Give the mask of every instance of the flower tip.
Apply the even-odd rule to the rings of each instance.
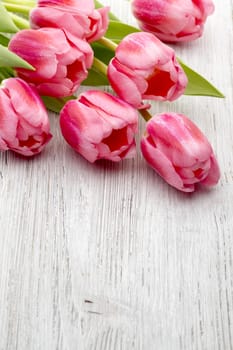
[[[185,192],[194,192],[198,183],[208,186],[215,186],[218,182],[220,178],[220,172],[218,163],[211,146],[208,140],[195,124],[184,115],[175,113],[164,113],[153,116],[147,123],[146,132],[141,141],[141,150],[144,157],[150,166],[169,184],[179,190]]]

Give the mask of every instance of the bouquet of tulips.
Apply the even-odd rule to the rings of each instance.
[[[149,100],[166,101],[174,101],[182,95],[204,95],[223,97],[221,93],[205,79],[178,59],[173,49],[164,43],[194,40],[201,36],[207,16],[213,12],[214,6],[211,0],[174,0],[132,0],[132,12],[138,20],[141,30],[123,23],[110,12],[110,8],[92,0],[38,0],[37,4],[32,0],[4,0],[0,5],[1,14],[0,33],[0,77],[2,81],[0,92],[0,151],[11,150],[24,156],[33,156],[41,152],[52,137],[49,124],[48,109],[60,114],[60,129],[64,138],[71,147],[90,162],[106,159],[116,162],[135,156],[136,150],[135,136],[138,131],[138,117],[139,113],[146,121],[146,130],[141,140],[141,148],[142,154],[151,167],[172,186],[184,192],[194,192],[197,182],[211,187],[218,182],[220,175],[219,168],[210,143],[196,125],[184,115],[177,113],[162,113],[152,117],[148,111],[150,107]],[[77,96],[81,84],[96,87]],[[96,86],[111,84],[112,94],[97,89]]]

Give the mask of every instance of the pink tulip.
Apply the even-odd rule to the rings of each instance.
[[[136,0],[132,0],[132,9],[134,16],[138,19],[140,28],[144,31],[150,32],[157,36],[161,40],[167,42],[173,42],[190,41],[198,38],[203,34],[204,24],[206,22],[207,16],[213,13],[214,7],[212,0]]]
[[[195,189],[195,184],[200,183],[207,186],[211,186],[216,185],[220,177],[220,173],[217,161],[214,155],[211,145],[203,134],[194,123],[182,114],[169,113],[155,115],[147,124],[145,136],[141,139],[141,149],[144,157],[152,168],[166,181],[172,186],[184,192],[193,192]]]
[[[147,99],[165,101],[165,100],[172,101],[176,99],[183,94],[187,83],[187,78],[183,70],[176,59],[174,50],[164,44],[152,34],[143,32],[138,32],[126,36],[117,47],[115,56],[110,62],[108,69],[108,78],[113,88],[118,95],[133,106],[137,108],[145,108],[142,104],[142,99]]]
[[[68,144],[90,162],[94,162],[99,159],[107,159],[116,162],[126,158],[132,158],[135,154],[135,134],[137,131],[138,118],[137,111],[125,102],[118,98],[102,91],[90,90],[81,94],[79,100],[71,100],[65,105],[60,114],[60,125],[62,133]]]
[[[14,35],[9,44],[9,49],[27,61],[36,69],[32,71],[20,68],[17,69],[18,76],[22,78],[26,81],[34,84],[41,95],[45,95],[59,97],[69,96],[77,90],[83,80],[87,77],[88,73],[87,69],[91,67],[93,60],[93,52],[90,46],[87,42],[59,29],[51,28],[45,28],[36,30],[23,30]]]
[[[40,97],[35,89],[19,78],[10,78],[3,81],[0,90],[0,150],[4,151],[9,149],[24,156],[32,156],[40,153],[51,138],[49,121],[47,112]]]
[[[89,42],[95,41],[101,38],[105,33],[107,29],[109,21],[108,15],[109,7],[105,7],[98,9],[94,9],[94,2],[91,0],[80,1],[80,0],[51,1],[47,0],[39,0],[36,8],[31,11],[30,18],[31,27],[35,29],[46,27],[53,27],[62,29],[71,33],[78,38],[85,39]]]

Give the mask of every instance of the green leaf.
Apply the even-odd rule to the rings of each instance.
[[[2,3],[0,1],[0,12],[1,16],[0,27],[0,32],[7,33],[14,33],[18,32],[18,29],[12,20],[10,16]]]
[[[60,113],[61,110],[67,101],[74,99],[76,99],[76,96],[73,95],[65,98],[56,98],[48,96],[41,96],[42,99],[47,109],[48,109],[53,112],[58,113]]]
[[[119,21],[119,19],[111,12],[109,12],[109,18],[110,20]],[[96,0],[94,1],[95,3],[95,7],[96,9],[104,7],[105,6],[98,1]]]
[[[12,70],[10,67],[9,67],[1,67],[0,70],[0,83],[4,80],[8,78],[16,76],[14,74],[13,68]]]
[[[124,23],[118,21],[110,20],[109,24],[108,29],[105,35],[108,39],[110,39],[116,43],[118,43],[126,36],[132,33],[136,32],[140,32],[141,31],[137,28]]]
[[[104,86],[109,85],[109,82],[106,76],[100,72],[99,72],[95,69],[93,68],[89,70],[88,76],[86,80],[82,82],[82,85],[87,86]]]
[[[25,68],[30,70],[34,70],[34,67],[32,66],[27,62],[12,52],[8,50],[9,49],[1,45],[0,46],[0,67],[10,67]]]
[[[114,57],[114,52],[112,51],[108,48],[101,45],[96,42],[95,43],[91,43],[93,44],[91,45],[94,52],[94,56],[100,60],[101,61],[108,65],[109,61]]]
[[[187,76],[188,80],[188,84],[187,86],[184,94],[187,95],[208,96],[223,98],[224,98],[224,95],[214,86],[207,80],[198,73],[193,70],[185,64],[179,59],[179,62]]]
[[[16,76],[14,74],[14,70],[12,68],[8,67],[0,67],[0,80],[3,81],[1,80],[6,79],[12,77]]]
[[[10,39],[6,36],[4,34],[0,34],[0,44],[6,47],[7,47]]]

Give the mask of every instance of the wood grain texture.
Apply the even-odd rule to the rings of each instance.
[[[34,159],[25,160],[9,152],[0,154],[0,350],[233,350],[233,142],[232,83],[233,61],[232,0],[215,0],[216,12],[208,21],[204,37],[192,43],[176,46],[177,54],[188,64],[203,74],[226,94],[225,100],[203,97],[183,97],[174,103],[152,103],[153,113],[168,110],[185,113],[200,126],[212,143],[220,162],[222,177],[219,186],[210,191],[200,191],[190,195],[179,193],[167,185],[147,166],[139,153],[136,159],[116,164],[106,162],[90,165],[66,145],[60,134],[56,115],[50,114],[54,138],[43,154]],[[119,17],[129,23],[135,24],[126,1],[105,0]],[[140,122],[140,134],[144,128],[144,121]]]

